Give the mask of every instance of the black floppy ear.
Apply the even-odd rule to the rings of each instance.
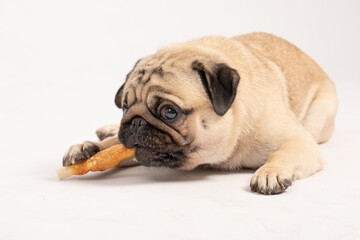
[[[236,70],[223,63],[215,64],[210,64],[210,66],[206,66],[202,63],[198,61],[194,61],[192,64],[192,68],[197,71],[200,76],[201,80],[208,95],[212,103],[213,107],[215,111],[218,115],[223,116],[228,110],[231,106],[234,100],[236,95],[237,89],[240,79],[239,75]]]
[[[126,84],[123,84],[119,89],[116,94],[115,99],[115,103],[118,108],[122,108],[122,100],[124,85]]]

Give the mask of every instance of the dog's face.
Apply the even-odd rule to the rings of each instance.
[[[231,110],[240,78],[237,72],[224,63],[215,60],[207,56],[200,56],[190,49],[178,51],[166,49],[156,54],[138,61],[134,68],[128,75],[126,81],[116,95],[115,104],[124,111],[118,138],[127,147],[136,147],[136,159],[143,165],[187,169],[191,169],[201,164],[217,163],[230,154],[231,145],[233,141],[231,131],[234,118]]]

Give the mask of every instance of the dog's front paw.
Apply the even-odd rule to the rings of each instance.
[[[288,187],[292,185],[292,174],[287,172],[287,171],[277,167],[264,165],[257,170],[251,179],[250,186],[251,190],[263,194],[278,194],[284,192]]]
[[[81,162],[89,158],[96,153],[100,151],[100,148],[96,144],[89,141],[85,141],[83,144],[79,144],[71,146],[66,152],[64,155],[63,160],[63,166],[68,166],[76,163]]]
[[[117,135],[119,131],[120,125],[118,124],[111,124],[103,126],[96,130],[96,133],[98,137],[101,141],[109,137]]]

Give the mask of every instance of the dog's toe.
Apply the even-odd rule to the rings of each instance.
[[[264,165],[264,166],[258,169],[255,173],[251,180],[250,185],[251,191],[259,193],[268,195],[273,194],[278,194],[284,192],[292,183],[291,178],[291,174],[285,173],[287,172],[283,170],[279,170],[278,168]]]
[[[63,166],[68,166],[76,163],[81,162],[89,158],[95,154],[100,151],[100,148],[94,143],[87,141],[86,140],[83,144],[79,144],[71,146],[66,152],[63,158]]]
[[[89,158],[95,154],[100,151],[100,147],[95,144],[91,142],[85,142],[82,147],[82,151],[85,156],[87,157],[85,158]]]

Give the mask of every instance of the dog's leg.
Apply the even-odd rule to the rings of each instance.
[[[96,130],[96,133],[98,137],[101,141],[109,137],[111,137],[117,135],[119,131],[120,125],[121,124],[110,124],[101,127]]]
[[[252,191],[258,192],[264,194],[275,194],[283,192],[288,187],[291,185],[293,180],[303,178],[315,173],[322,168],[324,163],[321,157],[316,143],[308,131],[301,126],[290,136],[289,136],[282,141],[277,151],[273,152],[269,157],[263,166],[256,171],[251,180],[250,186]]]
[[[114,145],[119,143],[119,141],[116,135],[115,136],[109,137],[99,142],[95,142],[87,141],[81,144],[77,144],[72,146],[68,149],[64,155],[63,160],[63,166],[67,166],[75,163],[80,162],[91,157],[91,156],[100,151],[108,148]]]
[[[322,88],[315,98],[312,102],[303,120],[303,124],[305,128],[309,131],[317,143],[322,143],[328,141],[332,135],[334,130],[334,120],[337,108],[337,98],[334,86],[329,83],[328,86]]]

